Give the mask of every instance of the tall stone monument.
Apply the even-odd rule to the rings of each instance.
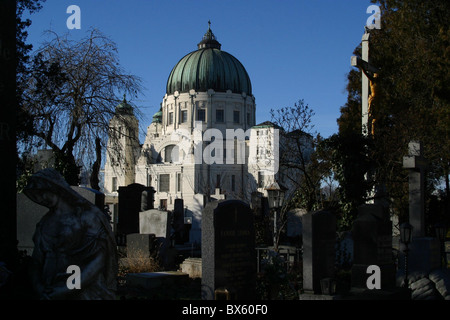
[[[422,154],[422,143],[415,141],[411,141],[408,145],[408,155],[403,157],[403,168],[410,170],[408,174],[409,198],[409,222],[413,227],[412,237],[423,237],[425,234],[424,211],[425,177],[426,161]]]
[[[320,281],[334,276],[335,253],[336,235],[336,219],[335,215],[327,211],[320,211],[310,212],[302,216],[303,254],[303,289],[306,295],[322,294]]]
[[[379,204],[366,204],[358,207],[358,216],[353,225],[352,234],[354,242],[353,262],[352,271],[352,287],[355,288],[367,289],[368,267],[372,265],[376,265],[380,268],[381,276],[381,289],[388,290],[395,287],[395,278],[396,270],[393,258],[392,245],[392,224],[388,209]]]

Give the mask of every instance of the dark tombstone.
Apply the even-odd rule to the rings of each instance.
[[[18,249],[22,251],[26,251],[27,254],[31,256],[34,247],[33,236],[37,224],[48,211],[48,208],[37,203],[28,198],[25,194],[21,193],[17,193],[17,229]]]
[[[175,199],[173,215],[173,219],[172,226],[174,232],[173,236],[174,238],[175,244],[183,244],[189,241],[189,230],[185,224],[184,213],[184,203],[183,199]]]
[[[254,224],[252,211],[246,203],[238,200],[222,200],[208,203],[203,211],[202,220],[202,298],[206,300],[212,300],[221,292],[228,292],[228,298],[241,300],[256,299],[256,258]]]
[[[335,252],[336,234],[336,220],[335,215],[327,211],[322,210],[304,214],[302,218],[303,252],[303,289],[306,294],[322,294],[320,280],[329,279],[334,276]]]
[[[141,234],[136,233],[132,234],[128,234],[126,237],[127,247],[127,257],[131,259],[139,259],[143,257],[147,257],[156,256],[155,252],[156,252],[157,243],[156,238],[154,234]]]
[[[125,187],[119,187],[118,193],[119,193],[117,233],[124,234],[139,233],[139,213],[144,208],[152,207],[153,202],[152,200],[154,191],[152,187],[146,187],[143,185],[135,183]]]
[[[412,235],[414,237],[425,237],[425,221],[424,216],[425,200],[425,178],[426,160],[423,156],[423,148],[421,142],[411,141],[408,145],[408,155],[403,157],[403,168],[408,169],[409,173],[408,175],[409,195],[409,223],[413,226]]]
[[[154,195],[155,191],[154,191],[153,187],[147,187],[142,191],[141,196],[141,211],[144,211],[149,210],[154,208]]]
[[[302,216],[307,213],[306,209],[295,208],[287,212],[286,229],[286,236],[290,243],[294,245],[301,246],[302,232]]]
[[[395,287],[395,275],[396,271],[393,259],[392,244],[392,223],[387,209],[381,205],[377,204],[366,204],[358,207],[358,216],[353,225],[352,234],[354,242],[353,247],[352,287],[367,289],[367,279],[371,275],[367,273],[367,268],[371,265],[375,265],[380,268],[381,276],[381,289],[389,289]]]

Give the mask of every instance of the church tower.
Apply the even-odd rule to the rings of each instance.
[[[109,135],[106,158],[104,187],[106,193],[112,193],[117,192],[119,186],[126,186],[135,182],[135,169],[137,158],[140,152],[139,135],[139,123],[133,112],[133,107],[126,101],[125,94],[123,100],[116,108],[114,117],[110,120],[109,129]]]

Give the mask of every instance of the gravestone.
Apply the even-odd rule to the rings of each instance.
[[[139,233],[139,212],[154,208],[153,207],[153,197],[154,189],[151,187],[146,187],[143,185],[135,183],[125,187],[119,187],[118,191],[119,195],[118,206],[118,216],[117,233],[122,234],[126,234]]]
[[[189,241],[189,229],[185,222],[185,212],[184,203],[183,199],[175,199],[173,214],[173,218],[172,225],[174,233],[174,238],[175,244],[183,244]]]
[[[352,234],[354,243],[353,244],[352,288],[363,288],[367,289],[367,277],[368,279],[367,268],[371,265],[376,265],[380,267],[381,277],[381,289],[389,289],[395,287],[395,278],[396,268],[393,260],[392,243],[392,224],[388,210],[380,204],[364,204],[358,208],[358,215],[353,225]]]
[[[140,234],[136,233],[134,234],[129,234],[125,237],[127,237],[127,257],[133,259],[138,259],[144,257],[151,257],[156,250],[157,244],[156,238],[154,234]]]
[[[408,181],[409,187],[409,223],[413,226],[412,237],[422,237],[425,235],[424,218],[424,206],[425,184],[425,180],[424,171],[426,167],[426,162],[422,154],[422,143],[413,141],[408,144],[408,155],[403,158],[403,168],[408,169],[409,171]]]
[[[25,250],[28,255],[32,254],[34,246],[33,237],[37,224],[42,218],[49,210],[48,208],[38,204],[29,199],[26,195],[22,193],[17,193],[17,230],[18,250]]]
[[[151,234],[155,237],[156,247],[156,254],[161,264],[165,267],[170,267],[173,263],[173,256],[174,251],[171,247],[172,223],[172,211],[167,211],[155,209],[144,211],[139,213],[139,230],[141,235],[147,235]]]
[[[105,200],[105,194],[97,190],[90,188],[86,187],[72,186],[71,188],[74,190],[86,199],[95,205],[101,210],[103,211],[104,210]]]
[[[312,212],[304,214],[302,218],[303,250],[303,289],[305,293],[309,295],[322,293],[320,281],[324,279],[328,279],[334,276],[335,253],[336,233],[336,218],[334,214],[324,210]]]
[[[232,298],[240,300],[256,299],[256,258],[254,224],[252,211],[246,203],[238,200],[221,200],[208,203],[203,211],[202,220],[202,298],[206,300],[213,300],[217,291],[225,291],[231,293]]]
[[[172,212],[155,209],[144,211],[139,213],[139,233],[144,234],[154,234],[158,238],[164,238],[168,240],[170,239],[171,227],[172,216]]]

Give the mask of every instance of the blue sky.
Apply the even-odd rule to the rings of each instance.
[[[158,109],[164,95],[167,79],[173,67],[186,54],[197,49],[197,45],[208,28],[207,21],[211,20],[211,28],[224,49],[242,62],[250,76],[257,107],[257,124],[270,119],[269,110],[293,105],[301,98],[316,112],[313,120],[315,130],[325,138],[337,132],[336,120],[340,114],[340,107],[346,103],[346,75],[351,69],[350,58],[355,47],[360,43],[366,22],[370,14],[366,13],[370,0],[164,0],[47,0],[43,5],[43,9],[30,17],[33,23],[29,30],[28,42],[38,49],[43,39],[43,31],[52,30],[59,34],[68,33],[71,38],[76,39],[86,36],[89,28],[96,27],[117,44],[121,66],[127,72],[141,77],[145,89],[140,97],[133,101],[145,115],[140,125],[143,130],[150,124],[152,116]],[[81,29],[68,30],[66,23],[69,16],[66,12],[69,5],[78,5],[81,10]]]

